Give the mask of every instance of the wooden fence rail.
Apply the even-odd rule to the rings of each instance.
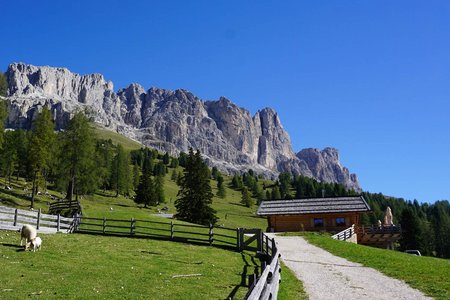
[[[38,231],[43,233],[68,232],[73,232],[73,218],[68,218],[58,215],[43,214],[40,209],[36,211],[30,211],[0,206],[0,229],[13,230],[17,230],[21,229],[23,225],[28,224],[35,226]]]
[[[127,220],[121,219],[93,218],[77,216],[77,226],[74,232],[83,233],[91,233],[109,235],[126,236],[148,238],[155,238],[186,242],[191,242],[219,246],[225,248],[236,248],[236,229],[220,227],[186,224],[181,224],[172,222],[167,222],[144,220],[140,220],[132,218]]]
[[[345,241],[351,241],[356,243],[356,239],[355,235],[356,235],[355,229],[355,225],[353,224],[352,226],[346,229],[339,232],[332,236],[333,239]]]
[[[260,300],[277,299],[278,292],[281,279],[280,253],[276,246],[275,239],[269,237],[261,232],[254,235],[260,237],[261,241],[257,242],[258,247],[257,254],[261,261],[261,276],[257,279],[255,273],[250,285],[248,293],[244,298],[248,300]]]

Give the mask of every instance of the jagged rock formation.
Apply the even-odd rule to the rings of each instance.
[[[38,67],[19,63],[10,65],[7,72],[8,86],[8,101],[9,115],[6,125],[13,128],[29,128],[38,111],[45,105],[50,108],[58,128],[63,128],[75,110],[88,107],[95,122],[141,142],[145,145],[174,154],[187,150],[191,147],[200,150],[209,164],[217,166],[224,171],[235,172],[252,169],[259,173],[272,178],[282,171],[313,177],[320,181],[341,183],[350,188],[360,190],[356,176],[340,165],[337,149],[328,148],[323,150],[309,149],[302,150],[296,155],[293,151],[289,135],[284,129],[276,112],[269,108],[262,109],[253,116],[246,110],[238,107],[228,99],[222,97],[217,101],[203,101],[188,91],[180,89],[175,91],[153,88],[146,90],[138,84],[133,84],[114,93],[112,82],[106,80],[99,74],[82,76],[75,74],[64,68]]]

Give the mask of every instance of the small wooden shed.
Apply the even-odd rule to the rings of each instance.
[[[360,225],[361,214],[370,211],[370,207],[362,196],[357,196],[353,197],[312,198],[287,200],[263,201],[258,208],[257,214],[261,216],[267,216],[268,224],[267,230],[275,232],[292,231],[321,231],[338,232],[353,225]]]

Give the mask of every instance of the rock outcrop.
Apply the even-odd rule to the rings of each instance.
[[[306,163],[313,177],[323,182],[336,182],[341,183],[345,182],[347,187],[358,191],[360,188],[356,174],[350,174],[349,170],[340,164],[338,149],[328,147],[322,150],[310,148],[304,149],[297,153],[298,158]]]
[[[14,128],[29,128],[38,111],[44,106],[51,108],[57,128],[63,128],[75,110],[88,108],[89,113],[96,123],[141,142],[145,145],[169,152],[174,155],[191,147],[200,150],[209,164],[218,166],[222,171],[235,172],[251,169],[265,176],[275,178],[281,170],[312,177],[320,181],[341,183],[350,188],[360,190],[356,176],[340,165],[337,149],[327,148],[322,151],[314,149],[306,149],[294,154],[288,133],[284,129],[276,112],[269,108],[262,109],[253,116],[246,110],[237,106],[223,96],[217,101],[203,101],[188,91],[180,89],[174,91],[156,88],[145,89],[138,84],[133,84],[114,93],[112,82],[106,80],[99,74],[82,76],[75,74],[64,68],[40,67],[19,63],[10,65],[7,72],[9,94],[7,99],[9,111],[7,126]]]

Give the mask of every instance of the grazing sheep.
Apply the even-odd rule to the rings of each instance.
[[[31,241],[35,239],[37,235],[36,229],[33,226],[26,224],[22,227],[21,232],[21,240],[20,244],[22,247],[23,241],[24,239],[25,241],[25,250],[27,250]]]
[[[35,250],[40,250],[42,243],[42,241],[40,237],[37,237],[31,241],[31,244],[33,252],[37,251]]]

